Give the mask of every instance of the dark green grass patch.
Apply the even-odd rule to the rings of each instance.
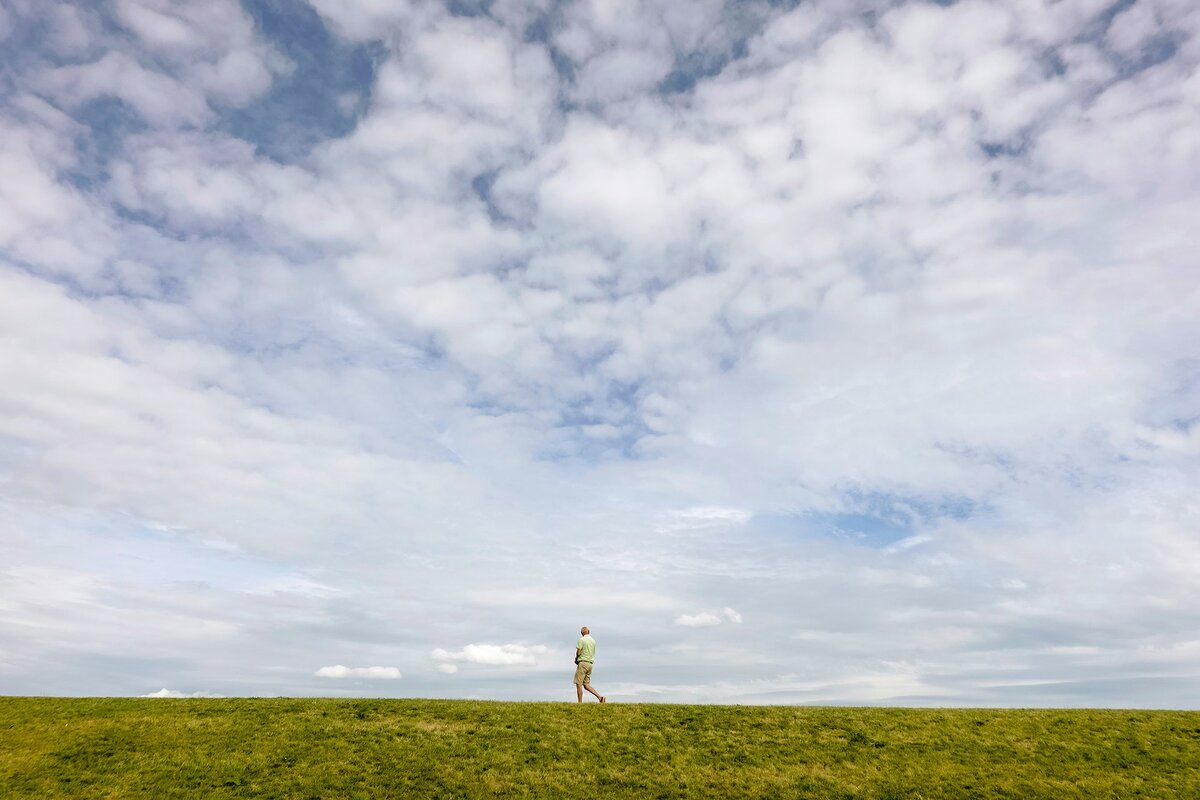
[[[436,798],[535,797],[640,798],[713,797],[872,799],[933,798],[1200,798],[1200,713],[1147,711],[910,709],[500,703],[410,700],[256,699],[197,700],[0,698],[0,797],[163,798]]]

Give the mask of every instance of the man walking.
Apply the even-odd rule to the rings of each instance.
[[[582,704],[584,688],[602,703],[606,703],[606,698],[598,693],[591,685],[591,675],[595,657],[596,643],[588,627],[584,626],[580,631],[581,635],[577,643],[575,659],[576,667],[574,682],[577,692],[577,701]]]

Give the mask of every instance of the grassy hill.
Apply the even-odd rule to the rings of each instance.
[[[170,798],[175,797],[356,798],[503,797],[664,798],[669,797],[840,798],[1200,798],[1200,713],[1074,710],[953,710],[508,703],[408,700],[247,699],[200,700],[0,698],[0,797]]]

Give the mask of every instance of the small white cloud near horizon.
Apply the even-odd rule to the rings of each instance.
[[[155,692],[139,695],[142,698],[170,698],[174,699],[197,698],[219,698],[224,696],[202,691],[188,693],[167,689],[165,687]]]
[[[313,675],[317,677],[337,679],[351,678],[384,679],[394,680],[402,677],[401,671],[395,667],[374,666],[368,667],[347,667],[342,665],[320,667]]]
[[[695,507],[676,512],[678,518],[707,522],[718,522],[743,523],[747,521],[753,516],[752,512],[744,509],[714,506],[706,506],[702,507]]]
[[[438,665],[438,671],[444,674],[456,674],[458,671],[458,665],[451,663],[442,663]]]
[[[934,537],[927,534],[916,534],[896,541],[885,549],[885,552],[892,554],[898,553],[912,548],[928,542],[933,541]]]
[[[705,506],[674,510],[661,515],[657,528],[661,532],[673,532],[739,525],[744,525],[752,518],[753,512],[744,509],[714,506]]]
[[[722,612],[728,621],[734,624],[743,624],[743,616],[733,608],[725,607]]]
[[[711,627],[720,625],[722,621],[720,617],[714,614],[707,612],[703,612],[693,615],[681,614],[675,620],[675,624],[682,626],[695,628],[706,627]]]
[[[451,652],[441,648],[434,649],[431,653],[431,657],[439,661],[446,662],[460,661],[488,665],[532,665],[536,663],[536,657],[548,652],[548,648],[543,645],[528,646],[517,644],[494,645],[490,644],[469,644],[460,650]]]

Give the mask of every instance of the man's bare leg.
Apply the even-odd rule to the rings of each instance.
[[[593,695],[601,702],[605,702],[605,698],[601,695],[589,684],[585,684],[582,688],[586,690]],[[580,700],[582,696],[580,693]]]
[[[580,684],[576,684],[577,696],[577,702],[582,703],[583,690],[583,686]]]

